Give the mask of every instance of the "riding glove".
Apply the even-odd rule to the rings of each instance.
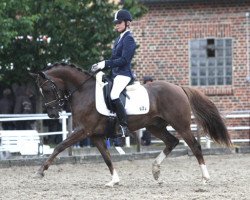
[[[93,72],[97,72],[95,71],[100,70],[104,69],[105,65],[105,61],[102,61],[98,63],[92,65],[91,70]]]

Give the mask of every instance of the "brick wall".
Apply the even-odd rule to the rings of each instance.
[[[144,75],[151,75],[157,80],[164,80],[179,85],[190,85],[189,72],[189,39],[214,37],[218,38],[223,37],[228,37],[233,39],[233,86],[209,87],[200,87],[200,89],[208,95],[217,105],[221,111],[250,110],[250,83],[246,81],[247,74],[249,69],[247,50],[247,36],[247,23],[246,12],[250,12],[250,3],[244,3],[237,1],[226,1],[226,3],[218,3],[218,0],[213,3],[206,3],[156,3],[148,4],[149,12],[141,19],[133,22],[132,30],[139,46],[135,59],[134,69],[141,82]]]
[[[142,77],[146,75],[151,75],[156,80],[165,80],[172,83],[183,86],[190,85],[189,72],[189,41],[192,39],[207,38],[211,37],[220,38],[228,37],[233,39],[233,84],[230,86],[215,86],[197,87],[201,90],[213,101],[221,112],[226,113],[241,110],[250,110],[250,82],[245,81],[250,69],[249,62],[249,40],[250,25],[248,24],[250,19],[246,17],[246,13],[250,11],[250,1],[239,1],[229,0],[227,1],[203,1],[192,3],[172,3],[154,3],[148,4],[149,12],[139,20],[133,22],[132,29],[138,45],[137,53],[134,60],[134,69],[140,81],[142,81]],[[245,137],[250,137],[250,133],[245,131]],[[243,124],[250,124],[249,120]]]

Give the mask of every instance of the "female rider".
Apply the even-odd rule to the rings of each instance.
[[[133,57],[135,53],[136,45],[135,41],[130,31],[130,26],[132,19],[130,12],[126,10],[118,10],[115,14],[114,19],[115,29],[120,35],[116,40],[113,46],[111,59],[102,61],[93,65],[91,69],[92,72],[99,70],[111,69],[111,77],[113,80],[113,86],[111,90],[110,96],[115,109],[116,114],[118,118],[122,131],[122,136],[128,136],[129,134],[127,119],[127,115],[123,104],[119,98],[120,94],[133,78],[133,74],[131,68],[131,62]]]

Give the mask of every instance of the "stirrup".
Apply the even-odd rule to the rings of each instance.
[[[121,137],[126,137],[130,136],[130,133],[127,127],[128,126],[124,126],[120,125],[121,130],[122,134]]]

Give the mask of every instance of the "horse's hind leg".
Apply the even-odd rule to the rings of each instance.
[[[190,127],[188,127],[186,131],[180,132],[180,131],[178,132],[182,137],[189,147],[195,156],[200,166],[202,173],[202,179],[203,183],[206,183],[210,178],[203,156],[201,146],[195,138],[191,131]]]
[[[108,183],[107,182],[106,186],[110,187],[114,187],[112,186],[119,184],[120,179],[116,171],[113,166],[113,164],[111,160],[111,156],[110,153],[107,148],[104,136],[92,136],[91,138],[92,142],[93,142],[100,152],[105,162],[109,169],[112,176],[112,180]]]
[[[167,130],[165,125],[161,127],[154,126],[150,126],[146,127],[151,133],[164,142],[166,146],[164,150],[157,156],[153,163],[152,170],[153,175],[156,181],[157,180],[158,180],[160,173],[160,165],[169,153],[178,145],[179,141],[179,140],[168,131]]]

